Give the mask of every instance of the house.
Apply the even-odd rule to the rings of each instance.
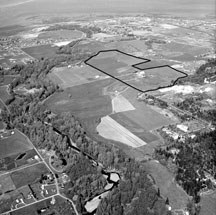
[[[188,130],[188,126],[182,124],[178,124],[177,127],[177,128],[186,133],[187,131],[188,133],[189,128]]]

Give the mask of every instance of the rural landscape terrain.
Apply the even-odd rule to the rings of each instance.
[[[74,16],[45,14],[31,16],[24,13],[17,18],[16,24],[1,24],[0,31],[0,215],[112,215],[216,215],[216,85],[215,18],[209,15],[204,18],[192,18],[161,14],[95,14]],[[18,7],[14,0],[0,8],[5,14],[12,7]],[[25,0],[17,5],[25,5]]]

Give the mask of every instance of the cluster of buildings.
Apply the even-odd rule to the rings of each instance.
[[[43,176],[43,180],[42,183],[38,182],[34,184],[29,184],[16,190],[11,192],[11,196],[13,196],[13,200],[11,204],[11,209],[16,209],[28,204],[30,204],[37,201],[45,198],[50,197],[58,193],[57,192],[56,185],[52,182],[54,182],[54,178],[52,174],[51,173],[47,173],[47,174]],[[17,190],[20,193],[18,194],[17,195]]]

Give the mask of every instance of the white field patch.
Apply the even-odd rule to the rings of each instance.
[[[116,173],[111,173],[110,177],[110,181],[111,180],[115,182],[118,182],[120,178],[118,174]]]
[[[97,208],[100,203],[101,199],[106,197],[108,195],[109,191],[105,191],[105,192],[98,196],[97,196],[90,201],[87,202],[85,206],[85,209],[88,210],[86,211],[90,213],[93,212],[96,208],[97,210]]]
[[[173,25],[167,24],[161,24],[161,28],[162,27],[166,29],[175,29],[179,27]]]
[[[145,142],[132,133],[117,122],[110,117],[108,116],[105,117],[101,118],[101,123],[97,126],[97,130],[102,137],[116,141],[121,142],[135,148],[135,147],[139,147],[147,144]]]
[[[163,93],[167,92],[172,91],[175,93],[189,94],[193,94],[191,93],[195,92],[195,90],[193,86],[187,85],[176,85],[174,86],[158,90]]]
[[[67,45],[73,41],[74,40],[67,40],[69,41],[64,41],[55,43],[52,45],[58,46],[58,47]]]
[[[133,110],[135,110],[134,106],[123,96],[121,95],[117,95],[116,97],[112,99],[112,106],[113,112],[117,113],[119,112],[123,112]]]

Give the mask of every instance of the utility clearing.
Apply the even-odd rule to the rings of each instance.
[[[147,144],[145,142],[132,133],[114,120],[110,117],[108,116],[101,118],[101,123],[97,126],[97,130],[102,137],[116,141],[121,142],[135,148],[135,147],[139,147]]]

